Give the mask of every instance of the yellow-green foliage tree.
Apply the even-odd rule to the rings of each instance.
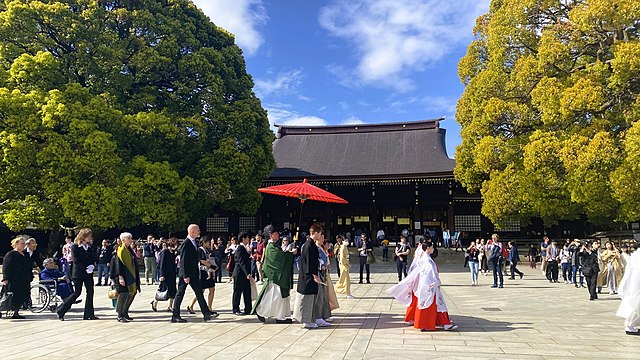
[[[540,217],[548,224],[586,214],[590,221],[601,224],[639,220],[640,214],[640,0],[493,0],[488,13],[478,18],[473,41],[459,64],[459,75],[466,88],[457,105],[457,119],[462,127],[462,144],[457,148],[455,176],[470,192],[480,191],[484,199],[482,212],[498,225],[514,217],[526,222],[532,217]]]
[[[184,228],[185,223],[202,219],[216,206],[249,214],[255,212],[262,200],[257,189],[275,165],[270,146],[274,137],[269,128],[267,115],[252,90],[253,82],[246,70],[241,50],[234,43],[233,36],[214,25],[190,0],[4,0],[0,0],[0,220],[16,231],[31,223],[41,228],[57,228],[59,223],[102,228],[151,224],[168,230]]]

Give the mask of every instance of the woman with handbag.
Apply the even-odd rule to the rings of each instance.
[[[3,260],[3,277],[2,279],[3,289],[1,297],[7,302],[6,306],[10,305],[10,308],[14,311],[12,319],[24,319],[25,317],[19,314],[19,310],[29,297],[30,289],[30,284],[33,278],[32,267],[31,261],[25,251],[26,243],[23,238],[19,237],[11,241],[12,250],[6,254]]]
[[[177,238],[173,237],[166,242],[166,248],[160,252],[158,265],[159,269],[159,275],[160,285],[155,300],[151,302],[152,308],[153,311],[157,311],[157,305],[161,298],[165,298],[169,301],[169,305],[167,311],[171,313],[173,312],[173,304],[177,291],[176,281],[177,277],[176,256],[177,256],[176,251],[178,244]],[[167,294],[162,294],[165,290]]]
[[[118,260],[116,263],[115,274],[117,274],[117,279],[116,288],[118,293],[116,309],[117,311],[117,321],[125,323],[133,320],[128,313],[130,307],[136,295],[140,290],[140,278],[138,270],[137,258],[135,253],[131,246],[133,245],[132,234],[125,232],[119,235],[122,242],[117,251],[117,256]]]
[[[376,261],[374,256],[373,258],[373,246],[364,232],[361,236],[361,245],[358,249],[360,266],[359,271],[360,275],[360,279],[359,283],[362,284],[363,282],[363,273],[366,268],[366,279],[368,284],[370,284],[370,264]]]

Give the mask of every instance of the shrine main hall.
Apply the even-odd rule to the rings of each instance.
[[[422,234],[426,231],[438,232],[445,228],[476,235],[494,230],[493,225],[480,214],[481,196],[467,194],[453,176],[455,161],[448,155],[445,143],[445,130],[439,126],[441,119],[393,123],[329,126],[278,126],[277,138],[273,144],[276,167],[263,187],[306,180],[349,201],[346,205],[306,201],[302,213],[302,230],[314,221],[323,224],[327,230],[328,236],[360,230],[375,235],[381,228],[390,238],[397,238],[405,228],[416,234]],[[294,198],[265,195],[256,220],[257,226],[272,222],[281,228],[295,229],[300,215],[300,202]],[[239,230],[254,222],[238,220]]]

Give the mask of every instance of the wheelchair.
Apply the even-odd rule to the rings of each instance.
[[[39,282],[31,285],[30,292],[30,297],[31,301],[29,306],[29,310],[34,313],[40,313],[47,309],[54,313],[59,305],[62,302],[62,298],[57,293],[57,287],[60,280],[39,280]]]

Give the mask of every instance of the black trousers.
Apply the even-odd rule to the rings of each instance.
[[[370,282],[370,264],[367,263],[367,257],[365,256],[359,256],[359,262],[360,266],[359,268],[360,278],[360,282],[363,282],[363,272],[366,267],[366,278],[367,282]]]
[[[590,295],[590,299],[596,299],[598,298],[596,290],[597,280],[597,272],[596,275],[590,276],[585,276],[586,281],[588,290]]]
[[[174,318],[180,318],[180,306],[185,294],[187,286],[190,285],[192,289],[195,294],[196,298],[203,315],[209,314],[208,306],[204,296],[200,282],[198,278],[191,277],[188,285],[185,281],[183,277],[180,277],[178,283],[178,287],[176,296],[174,301],[173,314]]]
[[[398,279],[400,281],[402,280],[402,276],[403,274],[405,278],[407,275],[408,267],[408,263],[406,259],[406,257],[404,261],[400,261],[398,258],[396,261],[397,265],[397,269]]]
[[[80,296],[82,292],[83,285],[86,289],[86,297],[84,305],[84,313],[83,318],[85,319],[95,317],[93,301],[94,293],[94,281],[93,276],[88,276],[83,279],[73,279],[74,288],[74,292],[70,296],[66,298],[57,310],[58,315],[64,316]]]
[[[232,312],[240,312],[240,298],[243,297],[244,303],[244,314],[249,315],[252,309],[251,290],[249,280],[244,276],[240,276],[238,277],[234,277],[233,287],[232,304]]]
[[[340,277],[340,265],[338,259],[335,259],[336,266],[337,272],[337,276]]]
[[[558,280],[559,271],[558,266],[558,262],[556,261],[549,261],[547,262],[546,275],[547,279],[551,281],[557,282]]]
[[[517,263],[510,263],[510,276],[511,278],[515,278],[515,274],[522,275],[523,273],[517,269]]]

